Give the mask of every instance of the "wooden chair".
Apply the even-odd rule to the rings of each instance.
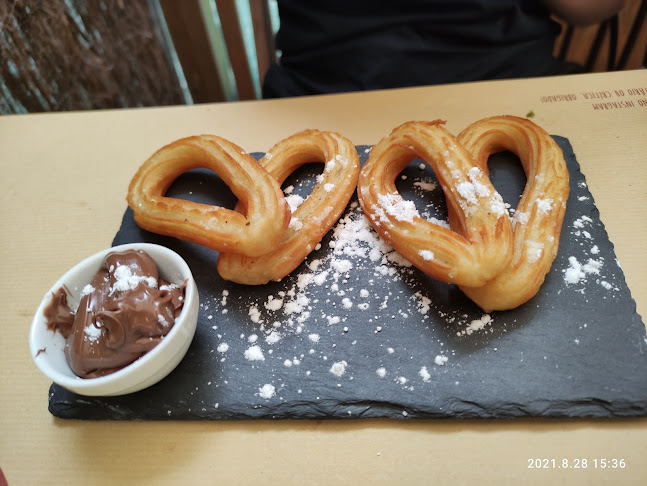
[[[564,24],[562,33],[555,44],[555,55],[562,59],[580,64],[589,72],[640,68],[647,65],[647,0],[630,0],[618,15],[597,26],[578,28]],[[205,0],[159,0],[170,33],[195,103],[228,100],[222,81],[222,70],[214,55],[205,18]],[[250,67],[241,29],[235,0],[215,0],[227,52],[237,91],[237,100],[247,100],[259,98],[259,94],[255,88],[252,69],[257,70],[257,76],[261,83],[271,63],[275,61],[276,54],[268,0],[249,0],[257,59],[257,65]]]
[[[558,58],[564,61],[571,61],[581,64],[586,72],[596,72],[631,69],[635,69],[647,66],[647,0],[631,0],[621,12],[610,19],[596,26],[581,28],[577,28],[570,25],[563,24],[563,30],[555,45],[555,53]]]
[[[165,19],[191,92],[195,102],[225,101],[226,97],[217,62],[210,46],[210,39],[205,18],[205,10],[200,0],[160,0]],[[229,60],[237,89],[237,99],[242,100],[256,99],[258,95],[254,85],[254,77],[247,56],[235,0],[217,0],[215,1]],[[249,0],[250,10],[256,50],[258,79],[262,80],[271,63],[275,60],[274,37],[269,8],[267,0]]]

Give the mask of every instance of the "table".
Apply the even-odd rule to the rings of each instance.
[[[357,144],[374,144],[390,129],[407,120],[444,119],[454,134],[473,121],[496,113],[530,117],[550,133],[567,137],[574,149],[641,314],[647,316],[647,259],[643,258],[647,229],[645,181],[647,177],[647,70],[620,72],[426,87],[290,99],[127,110],[0,116],[0,276],[0,294],[4,311],[0,327],[0,466],[9,484],[296,484],[383,484],[478,483],[573,484],[612,481],[618,484],[643,484],[647,476],[647,419],[615,420],[415,420],[188,422],[80,422],[54,419],[47,411],[49,380],[39,373],[29,356],[28,333],[33,313],[46,290],[75,262],[110,245],[123,216],[127,186],[137,167],[157,148],[180,137],[202,133],[220,134],[250,151],[264,151],[280,139],[308,127],[340,132]],[[601,469],[602,460],[622,460],[625,467]],[[544,468],[528,468],[533,459],[556,459]],[[559,469],[563,459],[583,467],[576,469]]]

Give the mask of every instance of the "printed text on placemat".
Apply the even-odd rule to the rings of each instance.
[[[589,103],[594,111],[600,111],[633,108],[647,108],[647,87],[628,87],[630,88],[605,90],[597,91],[585,91],[566,93],[560,93],[540,96],[540,102],[545,103],[584,102]]]

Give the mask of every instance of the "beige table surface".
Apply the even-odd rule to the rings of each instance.
[[[110,245],[126,208],[125,193],[134,171],[154,150],[179,137],[202,133],[220,134],[250,151],[263,151],[282,138],[307,127],[339,131],[357,144],[372,144],[402,121],[444,118],[455,133],[474,120],[495,114],[528,115],[549,132],[569,138],[615,248],[641,315],[647,315],[647,213],[647,70],[527,80],[493,82],[281,100],[133,110],[0,117],[0,302],[0,466],[10,486],[30,484],[449,484],[508,484],[647,483],[647,420],[516,420],[458,421],[414,420],[187,422],[143,423],[66,421],[53,418],[47,411],[48,379],[41,375],[29,357],[28,333],[33,313],[47,289],[74,263]],[[589,467],[577,470],[527,469],[530,458],[587,459]],[[624,469],[606,470],[593,468],[593,459],[624,459]]]

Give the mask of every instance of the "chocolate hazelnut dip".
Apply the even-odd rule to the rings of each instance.
[[[141,250],[129,250],[122,252],[113,252],[107,255],[100,268],[91,281],[82,291],[78,308],[74,312],[67,303],[69,290],[64,287],[55,292],[51,302],[44,311],[48,328],[63,335],[66,340],[65,351],[67,362],[76,375],[82,378],[95,378],[115,372],[133,362],[155,347],[170,331],[183,307],[186,282],[180,286],[171,284],[159,278],[157,266],[148,254]]]

